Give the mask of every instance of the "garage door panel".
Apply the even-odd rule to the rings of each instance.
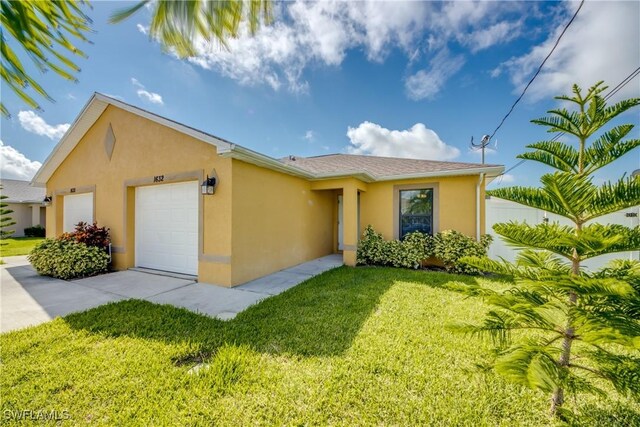
[[[193,237],[188,233],[186,233],[175,231],[173,233],[172,231],[170,238],[176,245],[180,245],[184,246],[189,244]]]
[[[199,188],[198,182],[188,182],[189,183],[167,184],[137,188],[136,193],[136,266],[197,275],[198,231],[198,210]]]

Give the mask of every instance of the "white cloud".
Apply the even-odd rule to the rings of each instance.
[[[536,14],[536,7],[534,3],[516,2],[464,1],[450,1],[439,3],[442,7],[429,13],[431,20],[429,24],[431,32],[429,36],[429,50],[439,49],[454,40],[463,45],[471,46],[473,52],[487,48],[494,44],[503,43],[507,40],[499,39],[500,34],[509,37],[502,28],[506,26],[516,28],[516,23],[508,21],[505,16],[515,15],[519,16]]]
[[[502,174],[501,177],[502,183],[513,183],[515,180],[515,176],[511,174]]]
[[[274,24],[260,28],[252,37],[246,27],[241,28],[239,37],[228,40],[228,49],[223,48],[218,42],[194,41],[198,54],[188,60],[192,63],[232,79],[243,85],[265,85],[275,90],[287,90],[293,93],[306,93],[310,89],[304,75],[307,69],[318,66],[339,67],[350,51],[362,51],[370,61],[383,62],[392,50],[404,52],[409,66],[429,61],[436,77],[429,76],[428,69],[416,72],[410,81],[419,99],[433,97],[448,79],[447,71],[460,69],[464,63],[464,57],[459,55],[448,58],[451,64],[437,63],[442,59],[437,52],[444,52],[452,44],[474,53],[500,43],[505,43],[520,35],[519,26],[526,18],[514,22],[514,16],[527,16],[538,8],[535,4],[520,2],[459,1],[453,2],[399,1],[315,1],[294,0],[274,3]],[[138,24],[138,31],[148,34],[148,28]]]
[[[337,1],[307,2],[299,0],[275,5],[277,17],[274,24],[261,28],[253,38],[245,28],[238,38],[229,40],[229,51],[216,44],[209,44],[202,41],[198,43],[199,54],[189,61],[206,69],[214,70],[245,85],[265,84],[276,90],[283,88],[295,93],[305,93],[309,87],[303,76],[304,69],[310,65],[319,64],[330,66],[340,66],[349,49],[362,48],[370,60],[382,61],[392,47],[399,47],[407,52],[413,53],[424,29],[430,5],[425,2],[351,2]]]
[[[474,1],[452,1],[444,4],[440,20],[442,28],[450,28],[450,32],[457,32],[468,25],[481,22],[485,22],[488,15],[492,12],[494,7],[490,2]]]
[[[504,174],[497,177],[492,181],[491,181],[490,185],[500,186],[501,185],[514,183],[516,181],[516,177],[514,175],[510,174]]]
[[[31,160],[11,146],[5,145],[0,139],[0,176],[5,179],[30,180],[42,165],[40,162]]]
[[[50,125],[42,118],[33,111],[19,111],[18,116],[20,124],[26,131],[34,133],[38,135],[45,136],[53,140],[59,140],[71,125],[67,123],[55,125]]]
[[[457,55],[453,56],[444,48],[431,60],[429,68],[421,70],[407,78],[405,82],[405,88],[409,97],[415,100],[434,98],[443,87],[448,79],[462,68],[465,61],[463,55]]]
[[[565,34],[551,57],[528,91],[530,101],[570,92],[572,84],[577,83],[585,89],[600,80],[604,80],[612,89],[637,67],[640,60],[640,32],[638,24],[640,13],[640,2],[611,1],[609,2],[586,2],[572,25]],[[506,71],[515,87],[514,92],[519,93],[523,88],[552,47],[570,16],[575,10],[577,6],[576,2],[567,2],[563,5],[567,10],[562,24],[542,43],[534,47],[525,55],[507,60],[491,74],[495,76]],[[638,95],[638,86],[637,81],[625,86],[617,95],[618,99]]]
[[[139,98],[144,99],[154,104],[164,105],[164,103],[161,95],[157,93],[147,91],[143,85],[135,78],[131,78],[131,83],[137,88],[136,92]]]
[[[304,136],[304,139],[310,142],[314,140],[315,136],[313,131],[311,130],[307,130]]]
[[[118,95],[111,94],[107,93],[103,94],[111,98],[117,99],[123,101],[124,101],[124,98],[122,96]]]
[[[485,29],[481,29],[473,32],[465,37],[465,44],[469,45],[473,53],[486,49],[497,44],[504,44],[520,36],[523,22],[519,21],[510,22],[506,21],[501,21]]]
[[[141,89],[138,89],[137,92],[136,92],[141,99],[145,99],[150,102],[156,104],[160,105],[164,105],[163,99],[162,99],[161,95]]]
[[[145,35],[148,35],[149,33],[149,27],[147,26],[141,25],[143,24],[138,23],[136,26],[139,32]]]
[[[443,142],[435,132],[421,123],[416,124],[408,130],[391,130],[384,128],[377,124],[366,121],[355,128],[349,127],[347,132],[351,145],[347,147],[347,151],[352,154],[369,154],[379,156],[385,156],[435,160],[450,160],[459,156],[460,150]]]

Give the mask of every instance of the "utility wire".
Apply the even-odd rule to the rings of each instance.
[[[495,135],[513,111],[516,106],[524,96],[526,92],[537,76],[538,76],[546,62],[553,53],[557,47],[560,41],[567,30],[571,25],[575,19],[585,2],[585,0],[582,0],[579,6],[567,24],[564,28],[554,44],[554,45],[542,62],[533,76],[527,84],[521,94],[516,100],[513,104],[508,112],[503,118],[500,123],[490,136],[489,140],[491,140]]]
[[[609,99],[613,96],[618,92],[631,81],[640,74],[640,67],[638,67],[625,78],[617,85],[606,94],[603,98],[605,101]],[[499,175],[501,177],[505,174],[516,168],[528,160],[526,159],[522,159]],[[556,141],[566,133],[562,132],[555,135],[550,141]]]

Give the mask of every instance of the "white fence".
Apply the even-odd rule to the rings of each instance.
[[[492,235],[494,240],[489,249],[489,257],[493,259],[503,258],[513,262],[518,251],[505,243],[493,230],[493,224],[513,221],[526,222],[531,225],[542,223],[545,217],[544,211],[528,207],[494,197],[487,197],[486,202],[486,232]],[[620,224],[629,227],[639,226],[640,206],[623,210],[599,218],[594,221],[603,224]],[[636,251],[604,255],[587,260],[582,264],[589,270],[597,270],[613,259],[640,259],[640,252]],[[571,225],[569,221],[562,217],[551,213],[545,213],[550,223],[557,222],[564,225]]]

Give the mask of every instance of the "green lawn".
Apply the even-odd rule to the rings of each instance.
[[[39,243],[44,240],[44,238],[36,237],[18,237],[14,238],[9,238],[0,240],[0,256],[5,257],[23,255],[29,254],[32,249]]]
[[[478,321],[487,308],[480,302],[441,288],[449,282],[482,280],[451,275],[382,268],[341,268],[324,274],[253,307],[227,323],[178,309],[134,300],[107,305],[32,328],[0,336],[2,409],[7,425],[7,411],[68,411],[70,424],[123,425],[337,425],[539,426],[548,424],[548,396],[507,383],[480,367],[490,356],[491,343],[449,331],[445,326],[457,321]],[[640,425],[640,403],[618,398],[613,392],[600,399],[583,395],[566,399],[572,409],[579,411],[583,425]],[[209,365],[193,374],[188,371],[203,360]],[[485,282],[494,287],[506,286],[500,282]]]

